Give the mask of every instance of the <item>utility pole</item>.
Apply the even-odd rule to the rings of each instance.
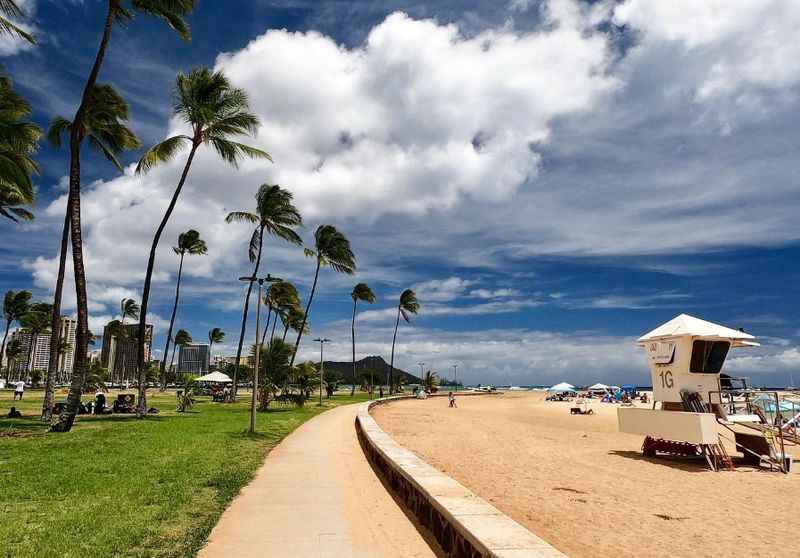
[[[239,281],[251,282],[258,282],[258,290],[256,320],[255,345],[255,353],[253,375],[253,384],[251,402],[249,433],[255,433],[256,415],[258,396],[258,389],[260,358],[261,347],[260,344],[260,309],[262,297],[262,287],[265,282],[276,282],[282,280],[268,275],[264,278],[258,278],[255,276],[240,277]]]
[[[454,370],[454,382],[456,391],[458,391],[457,374],[457,369],[458,365],[457,364],[453,364],[452,366]]]
[[[322,393],[324,378],[324,353],[323,348],[325,343],[331,342],[331,340],[327,338],[317,338],[313,340],[320,343],[320,374],[319,378],[320,382],[319,393],[319,406],[322,406]]]
[[[420,366],[420,382],[421,384],[424,383],[424,368],[423,368],[425,364],[424,362],[417,362],[418,366]]]

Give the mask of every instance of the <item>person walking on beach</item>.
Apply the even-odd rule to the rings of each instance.
[[[18,381],[15,386],[15,388],[13,400],[17,400],[18,399],[21,401],[23,397],[25,386],[25,385],[24,381]]]
[[[449,407],[452,408],[457,408],[455,397],[452,391],[450,391],[448,395],[449,401]]]

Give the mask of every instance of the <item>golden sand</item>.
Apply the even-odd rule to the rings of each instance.
[[[570,416],[568,403],[545,402],[543,393],[512,392],[499,396],[459,397],[457,410],[447,408],[447,398],[399,401],[373,410],[375,419],[395,440],[458,481],[570,556],[710,556],[742,557],[795,555],[800,547],[796,524],[800,501],[800,471],[787,475],[748,468],[716,473],[708,470],[704,461],[665,458],[645,459],[640,452],[642,437],[617,432],[616,405],[594,403],[595,416]]]

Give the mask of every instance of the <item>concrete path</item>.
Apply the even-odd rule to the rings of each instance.
[[[214,529],[205,548],[197,555],[201,558],[245,557],[350,558],[435,557],[435,553],[385,488],[368,463],[358,442],[354,424],[359,405],[347,405],[330,410],[305,423],[272,450],[252,482],[238,495]]]

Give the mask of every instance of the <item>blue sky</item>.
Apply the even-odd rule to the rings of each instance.
[[[393,323],[392,306],[402,288],[415,287],[423,306],[419,317],[400,329],[397,361],[409,371],[421,360],[448,375],[455,362],[466,381],[490,383],[648,382],[644,360],[632,340],[681,312],[749,330],[764,342],[761,348],[740,352],[729,364],[732,371],[768,385],[784,385],[800,363],[798,311],[797,141],[800,70],[800,8],[784,1],[760,0],[747,3],[675,1],[671,3],[551,1],[202,1],[192,17],[193,41],[185,45],[158,22],[143,17],[115,33],[101,80],[113,83],[132,104],[132,126],[148,145],[181,128],[171,117],[170,94],[176,73],[201,65],[216,66],[247,91],[263,123],[253,142],[273,154],[276,164],[248,163],[236,172],[206,153],[198,160],[159,253],[153,307],[157,349],[162,345],[177,263],[169,248],[178,233],[193,226],[209,241],[210,255],[189,260],[178,325],[202,340],[215,325],[228,332],[224,353],[234,347],[243,293],[235,278],[247,271],[245,226],[222,223],[228,210],[249,209],[259,183],[279,183],[293,192],[306,220],[305,240],[321,222],[334,224],[349,236],[359,260],[359,275],[345,278],[325,269],[311,316],[312,333],[332,337],[331,358],[349,358],[350,289],[356,281],[368,281],[379,300],[361,315],[359,353],[388,356]],[[93,329],[112,318],[121,296],[139,297],[149,239],[171,193],[180,160],[146,176],[120,175],[103,160],[89,154],[84,161],[85,220]],[[97,43],[104,3],[98,0],[26,1],[39,42],[33,49],[7,40],[0,44],[4,67],[33,104],[38,123],[72,113]],[[0,222],[0,289],[29,288],[45,299],[52,288],[67,165],[65,154],[42,147],[36,222],[21,227]],[[264,270],[295,281],[304,295],[313,277],[312,263],[298,250],[270,240]],[[306,346],[301,357],[313,358],[313,347]]]

